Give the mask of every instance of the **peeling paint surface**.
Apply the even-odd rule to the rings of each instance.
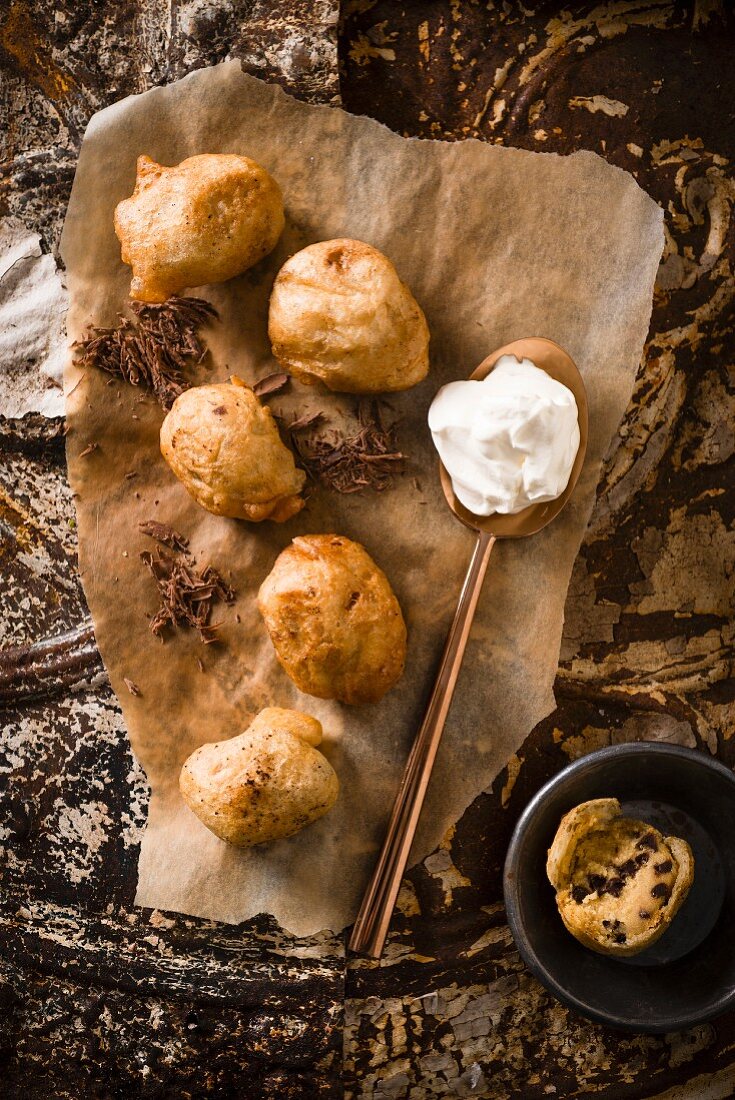
[[[132,0],[108,5],[11,0],[0,10],[0,61],[4,76],[1,210],[41,237],[42,254],[54,257],[81,136],[89,116],[106,103],[229,57],[311,101],[343,103],[409,135],[456,140],[469,137],[561,154],[587,147],[632,172],[666,211],[666,247],[657,282],[651,328],[635,393],[603,471],[595,512],[570,584],[555,713],[536,729],[496,781],[402,885],[384,960],[345,962],[343,944],[330,936],[295,942],[266,915],[237,928],[133,907],[138,844],[147,809],[146,778],[130,754],[121,717],[93,644],[76,567],[74,514],[63,463],[63,423],[32,415],[0,425],[0,647],[21,646],[69,631],[31,698],[19,677],[0,683],[0,1063],[5,1093],[14,1100],[102,1097],[394,1098],[479,1097],[513,1100],[594,1095],[604,1100],[714,1100],[735,1094],[735,1016],[666,1037],[625,1035],[594,1026],[556,1002],[526,971],[512,943],[502,905],[501,866],[512,827],[533,792],[563,765],[603,745],[644,739],[688,745],[735,765],[733,638],[735,483],[733,290],[735,125],[721,104],[733,101],[733,19],[721,3],[614,0],[586,4],[348,1],[342,5],[337,71],[337,6],[329,0],[266,4],[256,0]]]

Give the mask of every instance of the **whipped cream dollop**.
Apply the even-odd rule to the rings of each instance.
[[[555,499],[566,489],[580,442],[577,404],[572,392],[525,357],[521,362],[514,355],[504,355],[483,381],[467,380],[450,383],[439,390],[429,410],[429,425],[437,451],[451,478],[456,498],[475,515],[514,514],[530,505]]]

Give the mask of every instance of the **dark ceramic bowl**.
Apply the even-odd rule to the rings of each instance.
[[[509,924],[518,949],[532,973],[563,1003],[592,1019],[615,1027],[644,1032],[662,1033],[691,1027],[735,1007],[735,773],[703,753],[663,743],[621,744],[592,753],[559,772],[529,803],[514,831],[505,863],[504,892]],[[648,821],[667,835],[680,835],[692,845],[695,862],[694,882],[686,901],[659,942],[638,955],[624,960],[600,955],[582,946],[563,926],[545,870],[547,852],[562,816],[579,803],[601,797],[616,797],[627,815]]]

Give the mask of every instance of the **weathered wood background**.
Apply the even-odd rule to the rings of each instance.
[[[735,1094],[735,1014],[682,1034],[654,1037],[620,1035],[588,1023],[556,1003],[526,972],[510,940],[502,905],[500,870],[508,836],[526,800],[550,774],[587,751],[619,740],[660,739],[697,747],[735,764],[732,667],[735,542],[733,281],[735,114],[732,17],[726,4],[628,0],[594,4],[349,1],[338,13],[336,0],[59,0],[6,0],[0,7],[3,132],[0,210],[41,233],[46,250],[55,251],[84,126],[92,113],[109,102],[230,56],[300,96],[372,115],[402,133],[453,140],[468,136],[550,152],[589,148],[632,172],[666,211],[667,245],[656,292],[651,330],[636,391],[599,486],[597,507],[572,579],[557,687],[558,709],[529,739],[490,791],[475,802],[442,846],[405,880],[384,964],[344,963],[341,938],[294,941],[265,917],[236,928],[133,908],[137,849],[146,808],[146,779],[129,753],[121,719],[94,647],[75,563],[74,511],[65,477],[62,422],[34,416],[0,422],[0,695],[0,1095],[11,1097],[334,1097],[484,1097],[719,1098]],[[60,644],[45,650],[34,643],[66,633]]]

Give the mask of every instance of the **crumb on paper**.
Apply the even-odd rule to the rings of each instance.
[[[181,551],[187,550],[190,540],[169,525],[153,520],[138,523],[139,530],[144,534],[173,549]]]

